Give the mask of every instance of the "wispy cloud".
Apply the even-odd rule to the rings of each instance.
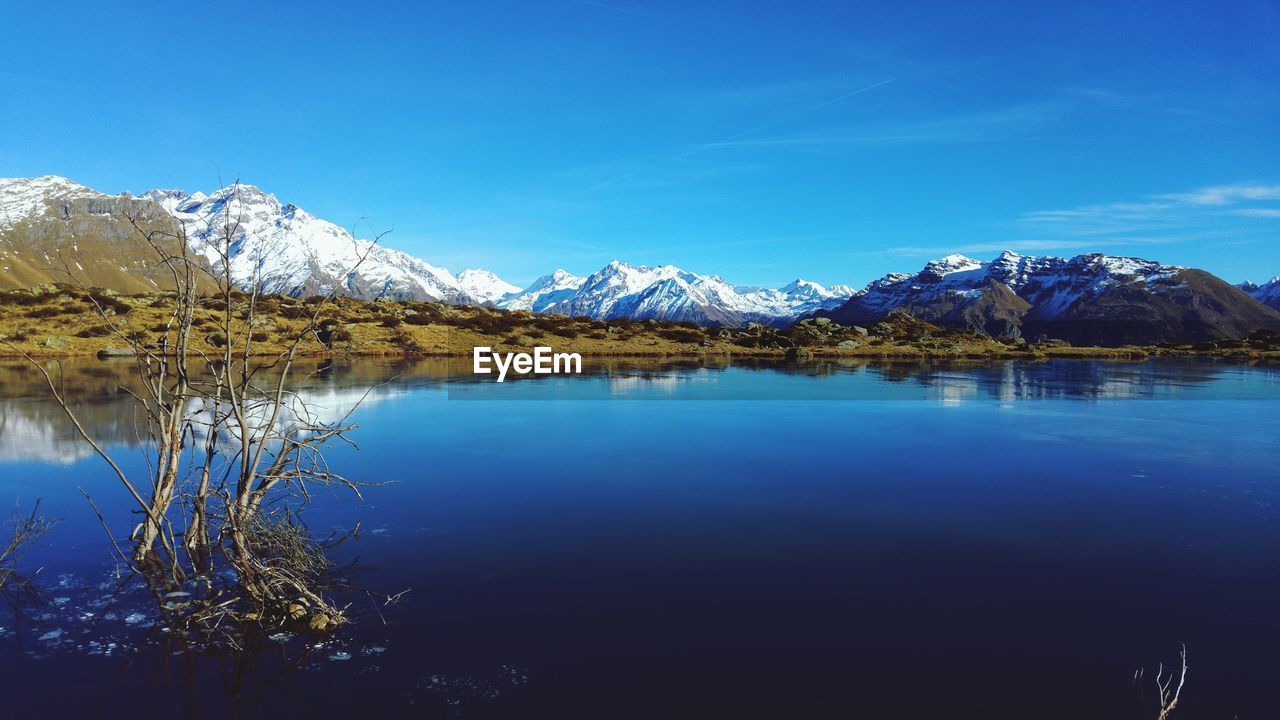
[[[985,108],[974,108],[928,113],[902,105],[896,106],[890,115],[877,117],[875,121],[811,131],[777,134],[715,144],[719,149],[790,149],[808,146],[824,149],[846,146],[854,148],[895,145],[1024,141],[1071,132],[1075,119],[1095,117],[1099,110],[1108,115],[1118,110],[1185,118],[1199,113],[1176,105],[1169,98],[1100,88],[1066,87],[1047,91],[1041,97]],[[802,86],[793,83],[744,89],[736,93],[711,95],[717,104],[745,103],[763,97],[794,92]]]
[[[716,141],[694,146],[675,154],[671,155],[652,163],[604,180],[585,189],[589,191],[600,189],[637,175],[643,174],[692,155],[732,143],[746,137],[812,113],[853,97],[877,89],[894,81],[890,78],[851,90],[762,124],[741,131]]]
[[[1098,248],[1098,241],[1093,239],[1082,239],[1048,238],[1050,239],[1015,239],[1003,242],[992,242],[974,243],[957,246],[903,246],[888,248],[882,254],[894,256],[913,257],[933,257],[954,253],[981,255],[997,253],[1009,250],[1022,253],[1070,250],[1092,250]],[[1161,245],[1182,242],[1193,239],[1194,235],[1168,235],[1163,236],[1119,237],[1109,239],[1108,244],[1115,246]]]
[[[1242,208],[1240,209],[1232,210],[1231,214],[1241,217],[1253,218],[1276,219],[1280,219],[1280,209],[1266,208]]]
[[[874,123],[817,132],[804,132],[716,143],[714,147],[720,149],[796,149],[808,146],[825,149],[846,146],[855,148],[884,146],[949,143],[1004,141],[1033,137],[1034,131],[1055,122],[1068,108],[1068,103],[1054,100],[1040,102],[1022,103],[981,111],[955,114],[927,119],[917,119]]]
[[[1196,205],[1219,206],[1229,205],[1245,200],[1255,201],[1280,200],[1280,185],[1237,184],[1202,188],[1193,192],[1160,196],[1174,202]]]
[[[1192,241],[1222,246],[1228,243],[1250,242],[1267,231],[1257,223],[1248,223],[1249,219],[1280,219],[1280,207],[1266,207],[1267,202],[1280,200],[1280,185],[1256,182],[1208,186],[1184,192],[1156,194],[1129,200],[1023,213],[1013,226],[1044,239],[1040,247],[1097,247],[1101,245],[1161,245]]]
[[[1005,224],[1013,231],[1008,240],[945,246],[898,246],[883,250],[882,255],[906,257],[933,257],[953,253],[981,255],[1011,250],[1019,252],[1106,251],[1110,248],[1143,247],[1196,243],[1217,247],[1249,244],[1274,234],[1268,223],[1250,223],[1249,219],[1280,219],[1280,207],[1266,207],[1267,202],[1280,202],[1280,185],[1264,183],[1238,183],[1203,187],[1185,192],[1155,194],[1131,200],[1085,205],[1062,209],[1030,211]]]
[[[1168,202],[1118,202],[1113,203],[1082,206],[1070,209],[1035,211],[1025,213],[1022,219],[1029,222],[1046,223],[1068,223],[1083,220],[1106,219],[1113,222],[1120,221],[1130,221],[1149,220],[1157,214],[1173,208],[1175,204]]]
[[[1187,192],[1158,194],[1135,200],[1081,206],[1065,209],[1026,212],[1019,221],[1030,226],[1053,227],[1066,234],[1081,235],[1104,234],[1122,228],[1141,229],[1164,228],[1172,226],[1184,227],[1190,224],[1221,223],[1224,215],[1255,218],[1270,218],[1280,216],[1280,208],[1259,207],[1237,208],[1231,207],[1244,202],[1280,201],[1280,185],[1251,183],[1209,186]]]

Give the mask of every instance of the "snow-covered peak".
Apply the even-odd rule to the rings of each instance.
[[[1046,256],[1029,256],[1006,250],[987,265],[986,275],[991,278],[1007,285],[1016,291],[1026,284],[1030,278],[1050,272],[1062,266],[1066,261],[1060,257]]]
[[[643,265],[636,266],[617,260],[613,260],[603,268],[585,279],[579,289],[577,299],[581,301],[591,297],[590,305],[594,308],[598,308],[602,316],[607,316],[608,310],[622,298],[635,295],[654,285],[668,280],[677,279],[687,284],[695,282],[697,277],[674,266],[668,265],[651,267]],[[580,309],[569,314],[594,314]]]
[[[505,296],[520,292],[520,288],[505,281],[492,272],[484,269],[465,269],[455,276],[462,289],[476,299],[487,302],[495,301]]]
[[[64,177],[56,176],[43,176],[36,178],[0,178],[0,227],[7,227],[32,217],[40,216],[51,206],[62,200],[85,195],[100,196],[101,194]]]
[[[940,277],[953,273],[974,270],[983,267],[984,263],[960,254],[952,254],[937,260],[930,261],[925,267],[922,274]]]
[[[1184,267],[1172,265],[1165,265],[1158,262],[1132,257],[1112,256],[1101,253],[1089,253],[1072,258],[1066,263],[1073,268],[1088,268],[1097,272],[1121,276],[1148,276],[1166,274],[1186,269]]]
[[[1029,256],[1005,250],[990,262],[981,262],[962,255],[951,255],[928,263],[916,274],[891,273],[871,283],[856,298],[859,320],[880,316],[894,308],[906,306],[919,308],[934,303],[944,306],[955,303],[957,298],[977,299],[994,283],[1001,283],[1037,308],[1035,312],[1045,317],[1056,316],[1083,299],[1093,298],[1114,286],[1140,282],[1157,294],[1173,288],[1184,268],[1141,259],[1112,256],[1098,253],[1082,255],[1069,259],[1050,256]]]
[[[573,275],[562,269],[557,269],[552,274],[540,277],[525,289],[496,301],[499,307],[516,310],[528,310],[539,312],[550,306],[572,297],[585,281],[585,278]]]
[[[1262,284],[1247,282],[1241,283],[1238,287],[1264,304],[1280,311],[1280,275]]]
[[[672,265],[638,266],[615,260],[586,278],[578,278],[562,271],[541,278],[525,290],[498,302],[499,307],[588,316],[603,319],[621,317],[681,320],[724,325],[739,325],[745,322],[787,322],[804,313],[837,306],[854,293],[845,285],[837,291],[806,280],[797,280],[779,289],[735,285],[716,275],[701,275]]]
[[[1098,253],[1085,254],[1068,259],[1051,256],[1029,256],[1006,250],[988,263],[957,254],[930,261],[917,274],[891,273],[869,284],[866,291],[882,290],[904,284],[917,285],[938,285],[942,288],[973,288],[995,279],[1017,291],[1033,278],[1041,282],[1054,274],[1063,274],[1075,277],[1094,276],[1116,280],[1137,279],[1153,281],[1170,277],[1186,268],[1137,258],[1114,256]]]
[[[779,289],[780,292],[798,302],[809,301],[824,301],[836,298],[847,298],[853,295],[855,291],[850,286],[844,285],[834,285],[828,288],[818,283],[798,278]]]
[[[228,254],[232,281],[243,287],[257,286],[261,291],[296,295],[334,291],[364,298],[432,299],[450,302],[481,302],[461,287],[459,280],[445,268],[438,268],[408,254],[355,237],[338,225],[315,216],[292,203],[282,204],[277,197],[250,184],[235,184],[209,193],[188,194],[180,190],[153,190],[141,196],[159,203],[183,224],[191,247],[205,256],[216,269],[223,268],[223,253]]]
[[[584,277],[577,276],[558,268],[550,274],[541,277],[534,281],[525,291],[546,288],[578,288],[585,281]]]
[[[892,272],[868,284],[864,292],[868,292],[904,283],[914,278],[913,274],[898,272]]]
[[[270,204],[280,208],[282,205],[276,196],[263,190],[255,185],[237,182],[219,189],[207,196],[211,200],[229,200],[234,199],[244,202]]]
[[[825,293],[826,289],[817,283],[798,278],[779,289],[782,293],[793,294],[801,293],[808,294]]]
[[[656,282],[685,275],[692,279],[692,275],[672,265],[652,266],[641,265],[635,266],[618,260],[614,260],[599,271],[588,278],[588,283],[597,282],[604,282],[612,284],[620,283],[630,286],[640,283],[647,285]]]
[[[139,197],[142,199],[151,201],[160,205],[170,212],[192,197],[190,194],[180,189],[152,189],[142,193]]]
[[[1249,281],[1246,281],[1240,284],[1240,288],[1254,290],[1274,286],[1280,286],[1280,276],[1276,276],[1271,278],[1271,279],[1260,284]]]

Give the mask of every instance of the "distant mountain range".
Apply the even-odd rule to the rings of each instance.
[[[1238,287],[1262,303],[1276,310],[1280,310],[1280,275],[1260,285],[1250,282],[1241,283]]]
[[[1092,253],[1070,258],[1023,256],[1008,250],[989,263],[955,254],[929,263],[916,275],[893,273],[873,282],[837,309],[819,313],[844,324],[872,323],[894,309],[948,327],[964,327],[998,337],[1051,337],[1088,345],[1144,344],[1177,341],[1197,341],[1241,337],[1261,328],[1280,330],[1280,312],[1241,289],[1204,271],[1143,260]]]
[[[333,291],[365,299],[416,299],[607,319],[618,317],[687,321],[709,325],[738,326],[751,322],[783,326],[805,316],[825,316],[846,324],[869,324],[896,309],[944,326],[969,328],[997,337],[1060,337],[1077,343],[1108,344],[1239,337],[1260,328],[1280,329],[1280,277],[1261,285],[1232,286],[1207,272],[1138,259],[1089,254],[1068,259],[1004,253],[988,263],[955,254],[929,263],[915,274],[891,273],[860,290],[842,285],[828,287],[798,279],[778,289],[733,284],[717,276],[693,273],[674,266],[634,266],[617,260],[584,278],[559,269],[522,289],[481,268],[452,273],[408,254],[352,236],[348,231],[250,185],[232,185],[209,194],[155,189],[138,196],[102,194],[64,178],[48,176],[34,179],[0,179],[0,289],[66,280],[68,269],[86,282],[128,292],[152,289],[162,280],[151,251],[125,219],[126,215],[173,234],[182,228],[191,247],[215,270],[229,262],[232,279],[240,286],[297,296]],[[233,235],[229,258],[223,258],[220,244],[228,227]]]
[[[698,275],[672,266],[638,267],[615,261],[585,279],[558,270],[522,290],[485,269],[469,269],[455,274],[405,253],[352,236],[349,231],[250,185],[238,184],[209,193],[151,189],[137,197],[104,195],[64,178],[0,179],[0,236],[17,233],[16,227],[80,216],[65,204],[66,197],[92,198],[99,207],[86,209],[109,224],[113,213],[101,211],[111,205],[121,209],[112,232],[127,240],[135,232],[123,220],[124,208],[154,204],[148,211],[160,218],[166,213],[183,226],[190,246],[218,272],[228,262],[233,280],[241,287],[299,296],[334,291],[360,298],[432,300],[458,304],[491,304],[499,307],[605,318],[621,316],[691,321],[707,324],[738,325],[748,322],[785,324],[802,314],[837,306],[854,292],[844,285],[830,288],[799,279],[779,290],[733,285],[718,277]],[[0,285],[19,286],[66,278],[53,267],[41,278],[25,272],[20,280],[0,271]],[[112,256],[150,258],[145,246],[113,252]],[[99,270],[79,269],[95,284],[119,284],[98,281]],[[228,228],[233,236],[228,259],[221,257]],[[43,254],[33,260],[37,265],[45,261]]]
[[[494,304],[498,307],[605,319],[616,317],[694,322],[705,325],[739,326],[749,322],[785,324],[806,313],[838,306],[854,293],[848,286],[824,287],[816,283],[798,279],[780,289],[733,285],[718,276],[703,276],[669,265],[656,267],[634,266],[615,260],[587,278],[575,277],[562,269],[538,279],[526,290],[501,298]]]

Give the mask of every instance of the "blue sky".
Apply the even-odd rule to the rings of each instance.
[[[208,190],[238,177],[348,228],[364,216],[369,230],[395,229],[384,242],[455,270],[482,265],[521,285],[558,266],[586,274],[616,257],[635,263],[672,263],[739,282],[778,286],[796,277],[855,284],[955,251],[987,259],[1003,248],[1066,255],[1097,250],[1203,267],[1234,281],[1280,274],[1280,10],[1275,2],[1031,3],[910,3],[592,0],[430,1],[372,8],[355,3],[155,3],[39,3],[9,0],[0,7],[0,176],[65,175],[105,192],[166,187]]]

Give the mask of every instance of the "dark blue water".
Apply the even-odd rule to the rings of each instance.
[[[94,494],[110,523],[129,525],[129,515],[99,460],[86,456],[38,393],[10,391],[0,410],[0,499],[44,497],[47,511],[65,519],[27,562],[42,566],[43,606],[20,617],[0,616],[0,681],[19,710],[58,716],[241,716],[605,717],[1141,718],[1143,709],[1134,670],[1172,661],[1185,641],[1191,666],[1177,718],[1264,718],[1280,714],[1280,479],[1280,373],[1275,369],[1199,363],[1065,363],[992,367],[846,366],[621,368],[605,375],[481,386],[449,382],[421,366],[357,365],[308,383],[312,401],[343,410],[374,379],[399,374],[356,411],[358,448],[336,449],[330,461],[358,481],[392,481],[356,500],[344,492],[321,493],[304,516],[318,534],[362,523],[359,539],[338,547],[340,559],[358,560],[361,584],[406,595],[398,605],[377,608],[369,597],[349,597],[356,624],[299,657],[295,646],[214,657],[184,652],[153,626],[154,608],[130,592],[115,594],[105,536],[76,485]],[[95,395],[83,407],[136,468],[124,398]]]

